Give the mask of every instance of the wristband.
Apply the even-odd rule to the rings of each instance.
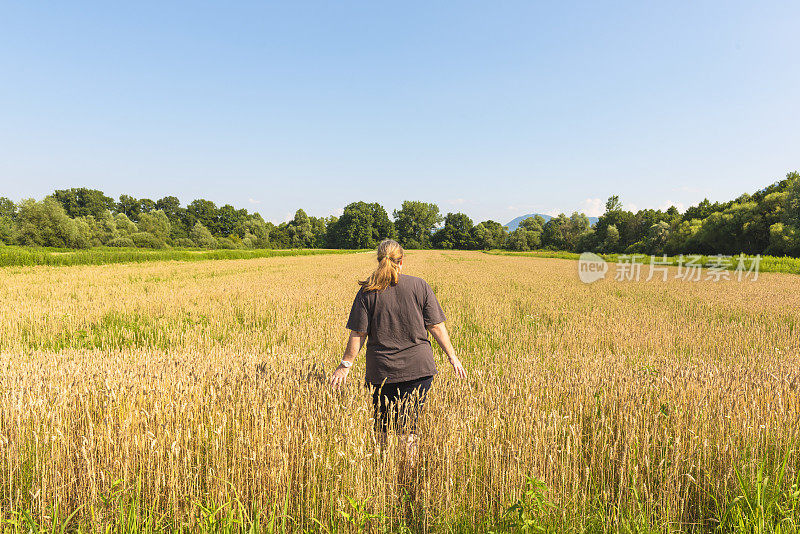
[[[347,360],[342,360],[341,363],[342,366],[346,368],[350,368],[352,366],[353,362],[345,361]]]

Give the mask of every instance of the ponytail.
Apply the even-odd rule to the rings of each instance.
[[[404,250],[396,241],[389,239],[385,239],[379,244],[377,250],[378,267],[373,272],[366,280],[358,282],[362,287],[363,291],[381,291],[390,285],[396,285],[399,279],[400,269],[400,262],[403,257]]]

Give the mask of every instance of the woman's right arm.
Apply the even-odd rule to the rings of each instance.
[[[427,330],[431,333],[439,345],[447,356],[449,361],[453,367],[458,378],[466,378],[466,372],[460,361],[457,357],[444,322],[426,326]]]

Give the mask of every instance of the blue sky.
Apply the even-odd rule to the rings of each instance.
[[[0,2],[0,196],[40,198],[57,188],[84,186],[156,199],[173,193],[185,203],[199,197],[258,211],[271,221],[283,221],[299,207],[318,217],[335,213],[352,200],[378,201],[390,211],[406,199],[438,202],[442,211],[464,211],[476,220],[507,221],[526,212],[582,211],[597,216],[607,196],[618,193],[629,208],[688,206],[706,197],[723,201],[765,186],[800,166],[800,41],[796,40],[800,6],[797,2],[327,2]]]

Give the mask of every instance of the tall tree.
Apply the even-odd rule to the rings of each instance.
[[[16,217],[17,208],[16,204],[11,200],[5,197],[0,197],[0,217],[7,217],[8,219],[12,219]]]
[[[521,227],[528,231],[541,233],[546,222],[544,218],[540,215],[536,215],[535,217],[529,217],[520,222],[519,227]]]
[[[203,199],[198,199],[191,202],[187,207],[188,214],[192,217],[195,222],[199,222],[213,235],[220,235],[220,226],[219,222],[218,209],[215,203],[211,201]]]
[[[208,229],[203,224],[198,221],[190,231],[190,237],[197,246],[204,248],[217,248],[217,241]]]
[[[795,171],[787,174],[786,181],[785,179],[787,196],[786,201],[786,212],[785,219],[786,223],[794,226],[800,229],[800,173]]]
[[[237,235],[242,237],[244,228],[243,223],[248,218],[247,209],[236,210],[233,206],[226,204],[219,208],[217,212],[218,228],[220,235],[225,236]]]
[[[160,241],[165,241],[170,235],[170,223],[168,218],[163,211],[159,210],[141,214],[137,225],[140,231],[147,232],[153,235]]]
[[[575,251],[577,248],[577,243],[581,236],[591,228],[591,225],[586,215],[582,213],[573,212],[569,219],[569,222],[564,232],[565,246],[567,250]]]
[[[610,253],[619,252],[619,245],[620,235],[618,230],[616,226],[612,224],[607,227],[604,240],[600,252]]]
[[[528,231],[524,228],[520,226],[517,229],[510,233],[507,242],[507,246],[510,250],[521,251],[527,251],[531,249],[528,242]]]
[[[508,234],[507,228],[503,225],[497,222],[490,220],[488,220],[481,223],[488,231],[491,238],[491,248],[499,249],[505,247]]]
[[[68,216],[60,202],[51,197],[47,197],[42,201],[38,202],[32,199],[22,201],[19,206],[17,218],[19,243],[24,245],[58,247],[85,248],[91,244],[82,236],[76,221]]]
[[[14,241],[15,235],[15,227],[14,220],[16,217],[17,208],[15,203],[6,197],[0,197],[0,242],[6,244],[10,244]]]
[[[105,195],[102,191],[82,187],[60,190],[56,190],[53,195],[56,200],[60,202],[68,216],[73,218],[90,215],[96,218],[100,216],[105,210],[112,210],[116,207],[113,199]]]
[[[132,221],[137,221],[140,213],[141,213],[141,204],[139,200],[127,194],[120,195],[118,203],[116,205],[116,211],[125,215]]]
[[[186,221],[187,217],[186,209],[181,207],[179,199],[174,196],[167,196],[156,201],[156,210],[162,210],[169,220],[171,230],[170,235],[173,239],[180,238],[187,238],[190,230],[194,223],[190,226]]]
[[[473,222],[465,213],[448,213],[445,218],[443,228],[436,232],[432,238],[434,245],[440,248],[468,250],[474,248],[474,244],[472,234],[473,226]]]
[[[314,243],[314,236],[312,228],[311,220],[304,210],[298,209],[295,214],[293,220],[288,223],[288,232],[291,246],[301,248],[313,247]]]
[[[556,250],[565,250],[567,246],[567,242],[565,235],[568,230],[569,222],[569,218],[562,213],[548,220],[544,226],[542,236],[542,243],[544,247]]]
[[[622,210],[622,203],[620,200],[618,195],[613,195],[607,199],[605,207],[606,213],[618,211]]]
[[[168,218],[179,214],[180,207],[180,202],[178,198],[174,196],[167,196],[156,201],[156,209],[163,211]]]
[[[439,212],[439,208],[436,204],[417,201],[404,201],[400,210],[393,211],[398,238],[400,242],[404,247],[412,249],[417,248],[431,248],[431,233],[434,227],[442,222],[443,218]]]
[[[395,237],[394,225],[383,207],[377,203],[354,202],[345,207],[342,215],[336,222],[334,230],[336,246],[340,248],[374,248],[382,239]]]
[[[244,239],[248,239],[252,246],[256,248],[265,248],[269,245],[270,239],[270,232],[273,227],[272,223],[266,223],[258,213],[254,213],[243,223],[244,231]]]
[[[157,209],[156,203],[152,200],[147,198],[139,199],[140,207],[140,213],[149,213]]]

